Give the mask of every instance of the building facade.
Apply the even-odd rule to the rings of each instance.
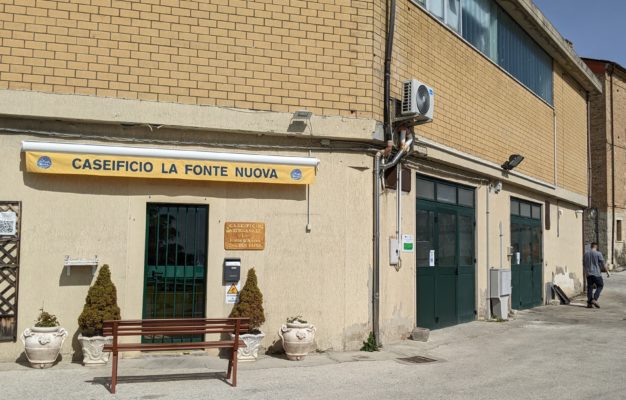
[[[591,174],[590,207],[585,224],[585,242],[598,242],[600,251],[605,255],[610,267],[626,265],[626,250],[623,237],[624,233],[623,222],[626,215],[626,178],[620,170],[626,158],[624,143],[626,132],[626,70],[618,64],[610,61],[591,59],[583,59],[595,74],[603,87],[602,93],[591,97],[592,118],[590,122],[591,128]]]
[[[266,349],[280,341],[276,332],[286,317],[300,314],[317,325],[317,349],[356,350],[379,318],[381,342],[404,339],[415,326],[437,328],[491,316],[487,274],[492,267],[512,270],[511,307],[519,310],[548,302],[554,282],[572,294],[582,286],[583,210],[587,205],[587,95],[601,91],[597,79],[529,0],[443,2],[398,0],[391,67],[391,97],[402,98],[402,82],[415,77],[435,89],[434,121],[415,127],[414,153],[402,162],[412,184],[401,195],[401,227],[396,227],[396,191],[385,186],[375,200],[374,154],[384,146],[384,62],[387,22],[385,1],[297,0],[204,2],[171,0],[70,2],[17,0],[0,5],[0,169],[4,178],[0,191],[6,218],[16,217],[16,234],[2,236],[11,257],[4,259],[3,287],[1,359],[15,359],[22,351],[15,338],[31,324],[41,306],[55,314],[73,336],[62,351],[66,356],[78,352],[76,320],[93,277],[91,267],[68,265],[78,259],[110,265],[123,318],[227,315],[232,307],[225,298],[224,259],[240,258],[243,278],[250,267],[256,268],[266,308]],[[229,228],[246,222],[263,229],[263,245],[232,244]],[[399,232],[407,234],[407,246],[395,268],[390,265],[389,239]],[[376,200],[380,200],[380,266],[374,261],[372,217]],[[514,153],[525,160],[511,172],[500,167]],[[312,116],[297,114],[305,108]]]

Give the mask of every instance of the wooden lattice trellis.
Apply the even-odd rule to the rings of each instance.
[[[16,223],[15,235],[3,235],[0,231],[0,341],[14,341],[17,339],[18,295],[18,285],[20,254],[21,212],[22,210],[21,202],[0,201],[0,212],[11,212],[15,213],[17,218]]]

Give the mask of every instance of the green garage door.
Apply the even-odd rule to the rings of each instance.
[[[475,232],[474,189],[418,176],[417,183],[416,233],[417,295],[417,326],[433,329],[440,328],[474,320],[475,316],[475,265],[474,244]]]
[[[541,205],[536,204],[516,199],[511,199],[511,246],[513,251],[511,259],[512,287],[511,301],[513,309],[525,309],[538,306],[543,303],[542,294],[542,266],[543,262],[542,243]]]
[[[195,205],[165,204],[148,204],[147,208],[145,265],[144,272],[143,319],[205,317],[206,284],[208,207]],[[151,337],[143,337],[143,342],[194,341],[202,340],[202,336],[186,337]]]

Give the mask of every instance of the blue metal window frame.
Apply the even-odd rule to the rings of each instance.
[[[493,0],[461,0],[460,32],[456,31],[435,15],[428,10],[428,0],[411,0],[416,4],[424,9],[438,21],[460,36],[474,48],[501,68],[538,97],[553,107],[553,70],[552,59],[513,19]],[[473,25],[470,17],[464,13],[473,5],[474,10],[488,6],[489,11],[484,10],[484,16],[490,19],[489,43],[483,43],[485,37],[481,34],[479,25]]]

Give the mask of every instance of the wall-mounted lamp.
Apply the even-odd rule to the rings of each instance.
[[[513,169],[519,165],[524,159],[523,155],[518,154],[514,154],[509,157],[509,160],[504,162],[501,166],[501,168],[507,171],[509,171]]]
[[[311,111],[305,110],[299,110],[295,112],[294,113],[292,119],[294,121],[307,121],[311,118],[313,113]]]
[[[287,131],[291,133],[303,133],[308,126],[310,130],[312,129],[310,121],[313,113],[307,110],[299,110],[294,112],[290,121]]]

